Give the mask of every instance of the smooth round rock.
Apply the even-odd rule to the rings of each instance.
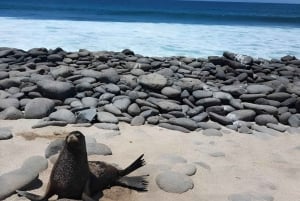
[[[198,128],[198,126],[196,122],[190,119],[186,118],[173,118],[169,119],[168,123],[183,127],[187,129],[192,130],[192,131]]]
[[[197,171],[197,169],[195,165],[191,164],[185,164],[177,163],[179,164],[174,164],[176,165],[172,168],[172,172],[173,171],[184,174],[188,176],[190,176],[194,175]]]
[[[140,107],[137,105],[139,104],[133,103],[128,107],[128,113],[133,116],[139,115],[141,111]]]
[[[261,115],[257,115],[255,118],[255,122],[259,125],[267,125],[269,123],[278,124],[278,120],[272,115],[267,114],[263,114]]]
[[[164,87],[161,91],[162,94],[168,97],[172,98],[180,96],[181,92],[182,91],[176,88],[170,87]]]
[[[64,121],[68,123],[73,124],[76,122],[76,117],[70,110],[64,109],[61,109],[57,110],[57,111],[50,114],[49,117],[52,120],[60,121]]]
[[[142,116],[135,116],[131,121],[131,125],[134,126],[139,126],[144,124],[145,122],[145,118]]]
[[[108,155],[112,155],[112,151],[111,150],[107,145],[100,143],[87,143],[87,154],[90,155],[104,155],[104,156]]]
[[[246,88],[248,93],[255,94],[266,94],[270,93],[274,91],[274,89],[266,85],[252,84],[254,85],[250,85]]]
[[[32,156],[24,161],[23,165],[20,168],[4,174],[0,176],[0,200],[2,200],[13,193],[18,189],[20,189],[36,179],[40,172],[48,168],[48,161],[44,157],[38,156]]]
[[[8,109],[6,108],[13,107],[17,108],[19,107],[19,103],[18,99],[12,98],[8,98],[4,99],[0,99],[0,111],[3,110]]]
[[[30,119],[38,119],[46,117],[53,111],[55,105],[54,101],[51,100],[46,98],[36,98],[31,100],[26,104],[25,109],[25,118]]]
[[[182,107],[181,106],[177,104],[166,100],[167,101],[160,101],[157,103],[156,103],[159,107],[161,109],[168,112],[171,111],[178,111],[182,110]]]
[[[93,97],[85,97],[81,99],[81,102],[84,107],[87,107],[96,108],[98,103],[98,99]]]
[[[119,130],[119,129],[118,125],[111,123],[97,123],[95,124],[94,125],[94,126],[100,129],[109,130]]]
[[[7,128],[0,128],[0,140],[7,140],[12,138],[13,136],[11,130]]]
[[[155,181],[159,188],[167,192],[180,194],[185,192],[191,189],[193,189],[194,185],[194,184],[191,178],[183,174],[175,172],[170,171],[166,171],[157,175]]]
[[[97,120],[101,123],[112,123],[117,124],[118,122],[118,118],[113,115],[113,114],[106,112],[98,112],[97,115]]]
[[[139,76],[138,81],[141,85],[154,89],[161,89],[166,86],[167,82],[167,80],[164,76],[157,73],[150,73],[152,74],[143,75]]]
[[[122,111],[126,111],[131,103],[131,100],[128,98],[120,98],[122,99],[118,99],[113,102],[113,105],[120,109]]]
[[[56,81],[48,80],[42,80],[44,81],[40,81],[37,83],[38,89],[43,95],[45,97],[53,99],[58,99],[62,100],[67,98],[72,97],[75,95],[75,89],[72,83]]]
[[[114,105],[112,104],[108,104],[106,105],[102,108],[106,111],[115,115],[121,115],[122,114],[121,110]]]
[[[229,113],[226,117],[232,120],[232,121],[236,121],[240,120],[245,121],[250,121],[254,120],[254,118],[256,114],[256,112],[252,110],[246,109],[244,110],[237,110]]]
[[[21,111],[14,107],[9,107],[7,108],[1,112],[0,113],[0,119],[7,120],[14,120],[19,119],[24,117],[24,115]]]

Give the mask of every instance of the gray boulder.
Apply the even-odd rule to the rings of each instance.
[[[194,184],[191,178],[183,174],[175,172],[169,171],[168,171],[158,174],[155,180],[158,187],[164,191],[172,193],[176,193],[180,194],[185,192],[191,189],[193,189],[194,185]]]
[[[68,123],[73,124],[76,122],[76,117],[70,110],[64,109],[59,109],[61,110],[57,110],[57,111],[50,114],[49,117],[52,120],[60,121],[64,121]]]
[[[46,98],[36,98],[31,100],[26,104],[25,109],[25,118],[30,119],[38,119],[46,117],[53,111],[55,105],[54,101],[51,100]]]
[[[38,89],[43,95],[45,97],[53,99],[58,99],[62,100],[73,96],[75,95],[75,89],[72,83],[56,81],[48,80],[42,80],[44,81],[40,81],[37,83]]]
[[[161,89],[166,86],[167,82],[167,79],[162,75],[156,73],[152,73],[152,74],[143,75],[139,76],[138,81],[141,85],[154,89]]]

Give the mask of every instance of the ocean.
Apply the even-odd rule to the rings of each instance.
[[[79,49],[120,51],[126,48],[132,49],[136,53],[151,56],[164,56],[181,55],[195,57],[206,57],[212,55],[220,55],[225,51],[229,51],[254,56],[252,57],[277,58],[289,54],[300,57],[300,4],[241,3],[225,2],[212,2],[171,0],[46,0],[0,0],[0,46],[14,47],[27,50],[34,47],[43,47],[52,48],[61,47],[68,51],[74,51]]]

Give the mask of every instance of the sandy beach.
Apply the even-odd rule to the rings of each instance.
[[[80,130],[88,137],[96,138],[97,142],[104,143],[112,149],[112,156],[89,155],[89,160],[100,160],[110,163],[115,163],[124,168],[142,153],[144,153],[147,165],[136,172],[136,174],[149,173],[149,191],[142,193],[119,187],[114,187],[105,191],[102,200],[137,200],[141,201],[154,200],[201,200],[205,201],[242,200],[237,197],[242,196],[244,200],[282,200],[297,201],[300,196],[300,192],[298,188],[300,181],[299,155],[300,151],[300,135],[283,134],[275,137],[267,135],[262,138],[257,135],[238,134],[225,128],[222,129],[223,137],[210,137],[202,135],[202,131],[187,134],[158,127],[146,125],[134,127],[124,123],[119,124],[121,135],[112,136],[110,131],[102,130],[95,127],[83,128],[69,126],[65,127],[48,127],[37,129],[31,129],[32,125],[39,120],[22,120],[13,121],[0,121],[1,127],[10,127],[15,137],[9,140],[1,141],[0,152],[0,175],[18,168],[22,165],[23,161],[29,157],[36,155],[44,156],[44,151],[51,141],[57,138],[62,138],[61,134],[74,130]],[[163,155],[172,154],[180,156],[186,159],[188,164],[194,164],[197,169],[196,175],[190,176],[194,183],[193,189],[181,194],[165,192],[158,188],[155,179],[160,172],[169,169],[176,169],[176,164],[164,164]],[[50,162],[48,169],[40,174],[40,178],[43,182],[43,186],[33,191],[40,194],[44,192],[52,166]],[[13,195],[5,200],[26,200]]]

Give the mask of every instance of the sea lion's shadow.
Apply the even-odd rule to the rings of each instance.
[[[38,177],[38,175],[36,178],[26,185],[19,190],[25,191],[29,191],[37,189],[41,187],[42,187],[43,183]]]

